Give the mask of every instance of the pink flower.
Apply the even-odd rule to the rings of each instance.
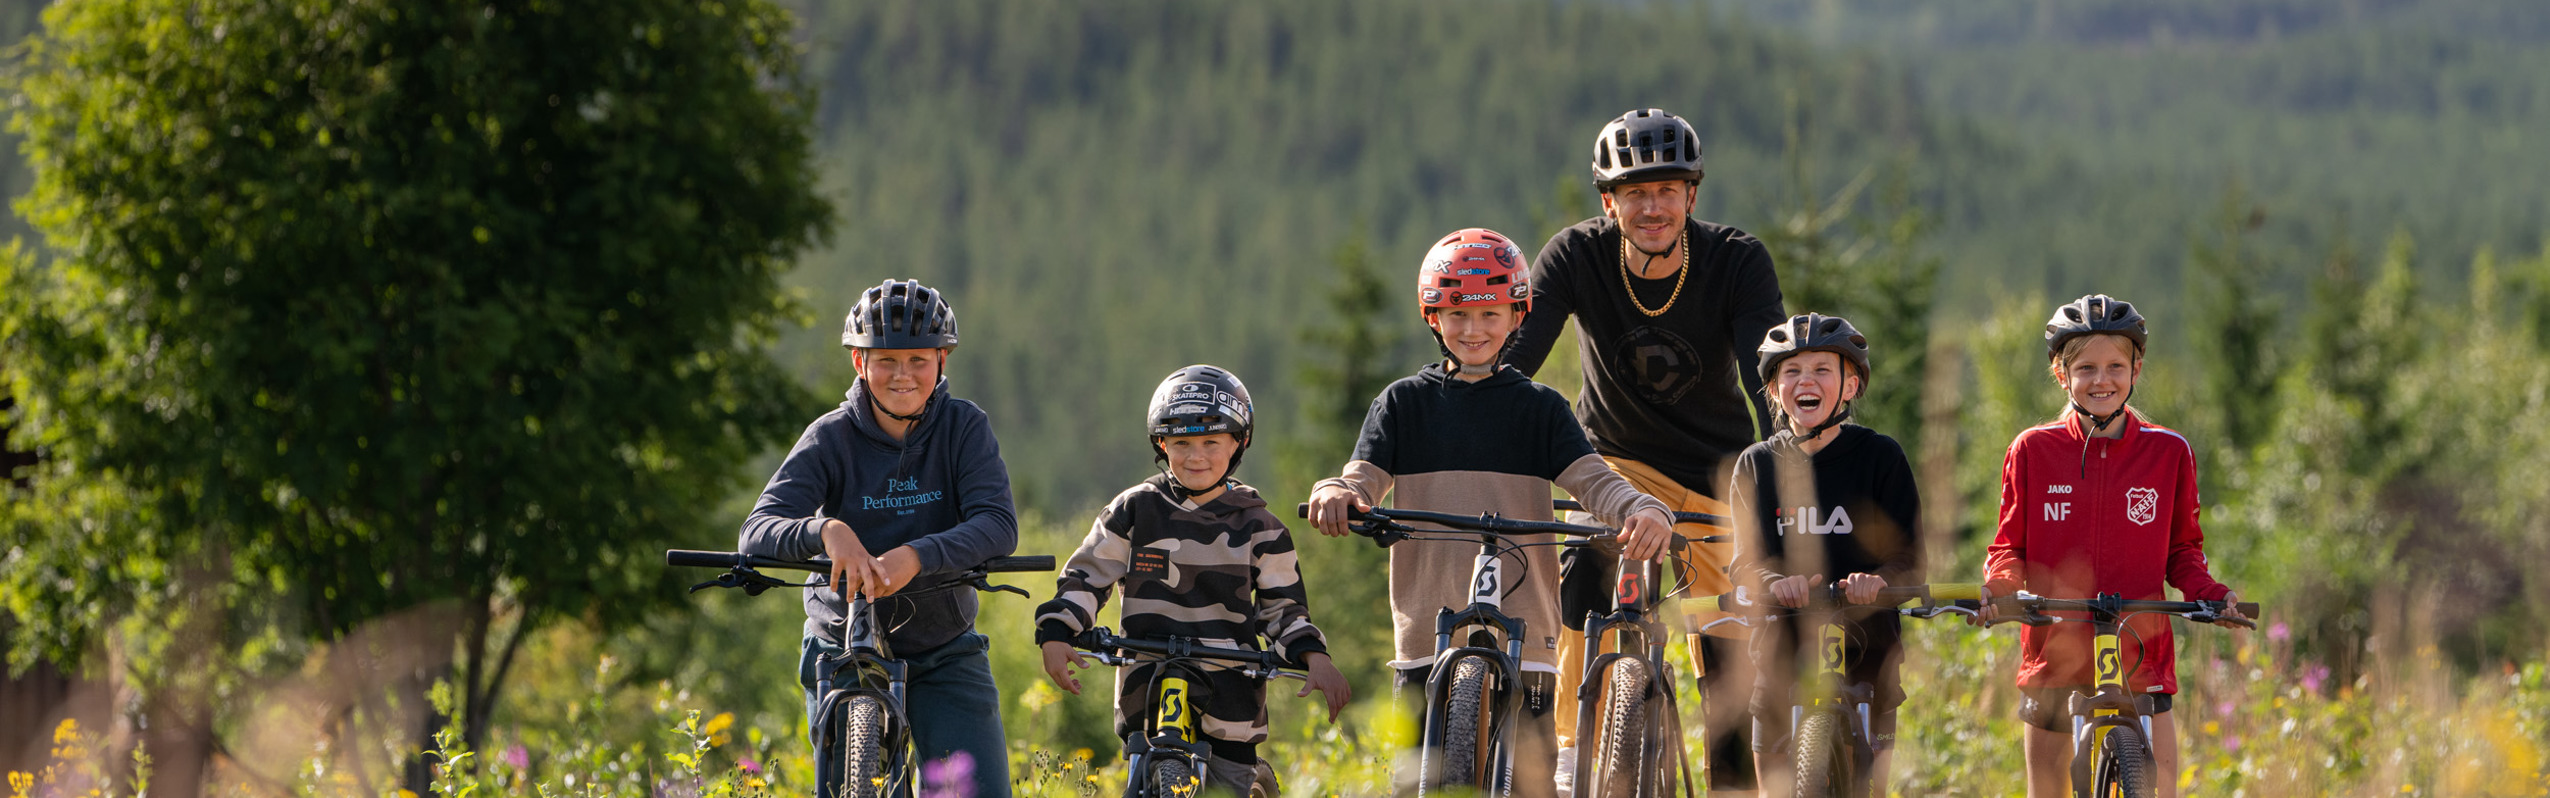
[[[739,758],[736,764],[738,768],[746,772],[759,775],[762,771],[762,764],[750,758]]]
[[[971,798],[973,791],[973,778],[974,763],[970,753],[965,751],[956,751],[945,758],[928,762],[923,765],[924,798]]]
[[[521,744],[517,743],[504,750],[499,757],[501,762],[516,769],[521,770],[528,769],[529,759],[527,748]]]
[[[2331,670],[2325,665],[2314,663],[2304,669],[2301,678],[2301,684],[2306,691],[2317,693],[2331,674]]]
[[[2241,738],[2235,734],[2227,737],[2224,742],[2224,749],[2226,754],[2237,752],[2241,745]]]
[[[2290,629],[2286,623],[2279,621],[2271,624],[2267,631],[2267,635],[2270,640],[2279,643],[2287,641],[2290,637]]]

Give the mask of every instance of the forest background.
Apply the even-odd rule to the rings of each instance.
[[[660,474],[706,476],[551,559],[553,516],[469,516],[504,562],[466,589],[338,595],[184,547],[99,542],[290,538],[297,527],[253,512],[197,525],[154,507],[201,506],[206,484],[140,484],[35,438],[67,420],[14,409],[12,450],[46,454],[13,475],[0,591],[13,670],[0,765],[64,783],[123,774],[145,717],[189,717],[200,729],[154,757],[218,791],[424,789],[431,730],[452,720],[499,788],[644,791],[678,775],[666,729],[696,708],[697,771],[802,785],[802,697],[793,681],[800,611],[791,597],[681,594],[693,578],[651,565],[661,548],[723,548],[785,443],[849,383],[835,324],[862,287],[910,276],[949,292],[965,323],[949,382],[992,415],[1023,511],[1021,552],[1067,555],[1104,499],[1151,472],[1135,420],[1156,379],[1181,364],[1213,361],[1250,380],[1261,434],[1242,475],[1284,507],[1341,462],[1368,397],[1431,354],[1401,289],[1407,267],[1443,231],[1484,225],[1533,243],[1594,211],[1585,140],[1621,110],[1660,106],[1694,121],[1710,160],[1697,214],[1754,232],[1773,248],[1791,310],[1847,314],[1873,335],[1879,372],[1861,419],[1917,453],[1936,582],[1972,580],[1996,510],[1998,456],[2012,435],[2060,407],[2041,370],[2037,327],[2054,303],[2095,290],[2135,301],[2154,321],[2151,375],[2135,402],[2198,443],[2216,573],[2271,609],[2265,633],[2187,632],[2183,784],[2200,794],[2543,794],[2550,749],[2550,577],[2550,436],[2538,420],[2550,399],[2550,194],[2537,130],[2550,129],[2550,20],[2518,0],[1883,3],[1320,0],[1285,3],[881,1],[788,3],[789,68],[815,103],[772,124],[805,126],[812,206],[782,205],[786,261],[750,280],[794,304],[731,324],[749,391],[691,461]],[[2012,795],[2018,760],[2007,685],[2014,639],[1940,624],[1919,630],[1898,792]],[[1339,728],[1277,697],[1278,755],[1308,794],[1370,792],[1388,746],[1380,552],[1303,536],[1316,612],[1365,701]],[[1029,788],[1078,795],[1080,756],[1109,757],[1104,695],[1060,696],[1035,672],[1024,600],[990,596],[984,617]],[[16,205],[14,275],[41,282],[67,245],[26,222],[67,205]],[[48,311],[19,302],[0,341],[18,395],[56,394],[32,378],[26,321]],[[150,614],[191,600],[220,620],[201,647]],[[36,3],[0,3],[0,34],[43,35]],[[540,420],[495,419],[485,435],[539,438]],[[0,161],[10,197],[35,183],[31,166]],[[1540,379],[1573,395],[1575,366],[1560,357]],[[421,706],[437,679],[463,693],[442,713]],[[296,460],[374,456],[320,443]],[[447,638],[393,657],[380,641]],[[186,574],[209,570],[221,589],[194,594]],[[205,13],[256,14],[257,4],[215,3]],[[717,6],[655,3],[670,18]],[[180,506],[129,497],[193,492]],[[665,490],[636,476],[603,488]]]

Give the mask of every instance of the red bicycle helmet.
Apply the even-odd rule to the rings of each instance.
[[[1520,303],[1528,313],[1531,299],[1524,271],[1526,264],[1519,248],[1509,238],[1486,228],[1468,228],[1449,234],[1430,248],[1420,267],[1418,284],[1421,306],[1429,310],[1491,304]]]

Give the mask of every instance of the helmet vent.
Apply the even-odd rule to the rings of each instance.
[[[1510,282],[1510,275],[1496,275],[1490,277],[1485,280],[1485,284],[1490,285],[1504,285]]]

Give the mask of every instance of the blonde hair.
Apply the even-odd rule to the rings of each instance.
[[[2064,378],[2070,365],[2077,360],[2092,338],[2114,337],[2131,350],[2131,361],[2136,375],[2135,382],[2139,386],[2145,351],[2124,334],[2097,332],[2078,335],[2066,340],[2057,355],[2049,359],[2048,372],[2059,388],[2064,386]],[[2051,421],[2062,422],[2075,414],[2075,404],[2067,399],[2063,407]],[[2151,416],[2129,402],[2122,408],[2135,418],[2144,422],[2152,422]]]

